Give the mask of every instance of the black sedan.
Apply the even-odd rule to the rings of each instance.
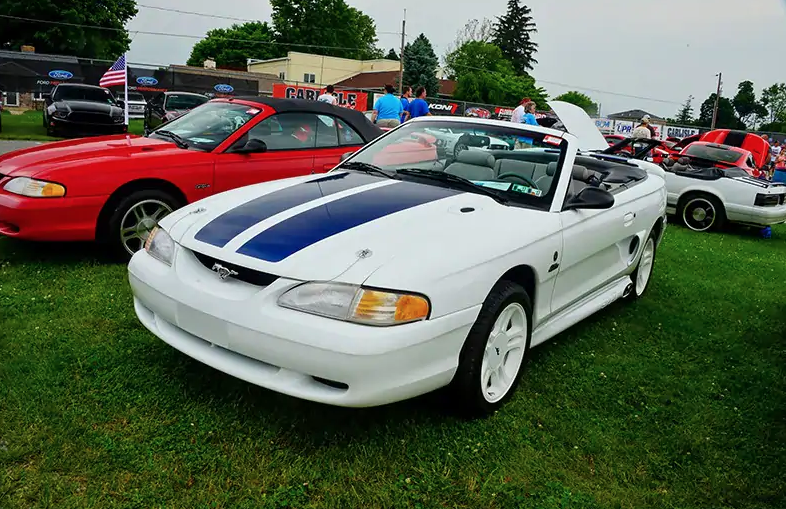
[[[115,134],[127,133],[124,115],[124,101],[117,100],[108,89],[96,86],[79,84],[61,84],[56,86],[50,95],[44,95],[47,106],[42,117],[49,136],[69,136]]]

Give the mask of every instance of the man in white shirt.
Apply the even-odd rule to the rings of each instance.
[[[336,97],[333,95],[334,91],[334,86],[329,84],[326,88],[326,92],[318,97],[318,102],[325,102],[333,105],[337,105],[338,101]]]
[[[524,123],[524,115],[526,114],[526,110],[525,105],[532,101],[528,98],[524,98],[521,102],[518,107],[515,108],[512,114],[510,121],[514,123]]]

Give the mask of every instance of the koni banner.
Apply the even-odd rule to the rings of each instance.
[[[302,99],[316,101],[319,96],[324,93],[325,89],[323,88],[298,85],[273,84],[273,97],[279,98],[296,99]],[[363,92],[350,90],[337,90],[335,94],[338,100],[340,106],[357,110],[363,112],[367,110],[368,94]]]

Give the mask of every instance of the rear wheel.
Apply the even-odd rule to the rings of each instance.
[[[109,246],[115,256],[123,260],[129,260],[135,252],[142,249],[149,233],[156,226],[158,222],[180,206],[178,201],[168,193],[160,190],[143,190],[134,192],[119,201],[114,209],[106,226],[106,233]]]
[[[720,201],[713,196],[705,194],[694,194],[686,197],[681,200],[681,205],[679,209],[679,215],[684,224],[693,231],[704,232],[714,229],[720,229],[726,221],[725,209]]]
[[[519,382],[522,364],[530,345],[531,325],[531,301],[524,288],[515,283],[503,280],[496,284],[483,305],[476,321],[469,333],[460,356],[458,369],[450,386],[457,412],[469,417],[481,417],[489,415],[503,406],[512,396]]]

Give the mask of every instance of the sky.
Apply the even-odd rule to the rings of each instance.
[[[552,97],[569,90],[583,91],[601,105],[601,114],[607,114],[637,108],[662,117],[673,116],[690,94],[695,97],[693,105],[697,113],[701,104],[717,87],[717,73],[723,73],[723,96],[733,96],[740,81],[752,80],[757,92],[774,83],[786,81],[786,66],[778,63],[784,46],[780,39],[786,20],[786,2],[779,0],[665,0],[646,2],[630,0],[524,0],[531,9],[538,31],[534,39],[539,45],[537,64],[532,74]],[[133,39],[128,59],[130,63],[184,64],[196,39],[134,34],[134,30],[203,36],[211,28],[231,26],[236,21],[155,10],[150,6],[246,19],[270,20],[271,6],[264,0],[138,0],[139,14],[127,25]],[[403,10],[407,10],[407,39],[411,41],[423,32],[430,40],[441,58],[460,30],[470,19],[492,18],[505,12],[507,0],[393,0],[346,0],[376,21],[380,48],[399,48]]]

